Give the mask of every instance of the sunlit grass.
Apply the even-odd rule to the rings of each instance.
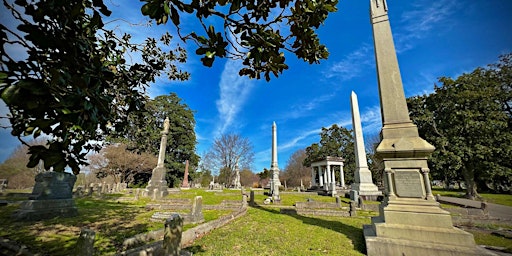
[[[479,194],[483,199],[485,201],[491,203],[503,205],[510,206],[512,207],[512,195],[510,194],[499,194],[483,193],[479,193]],[[442,196],[446,196],[463,198],[465,194],[465,190],[446,190],[439,188],[433,188],[433,194],[436,195],[438,194]]]
[[[363,255],[364,247],[364,240],[362,232],[362,225],[371,222],[369,217],[308,217],[297,215],[280,214],[278,209],[262,207],[249,208],[248,213],[242,218],[236,220],[224,227],[214,230],[208,235],[197,241],[186,249],[197,255]]]

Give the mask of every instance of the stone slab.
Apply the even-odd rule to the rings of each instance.
[[[78,211],[73,199],[55,199],[51,200],[31,200],[25,201],[21,204],[20,209],[13,214],[13,218],[16,220],[25,220],[30,221],[46,219],[57,217],[72,217],[78,215]]]

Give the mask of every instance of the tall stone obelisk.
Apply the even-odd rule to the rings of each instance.
[[[144,196],[149,196],[155,198],[160,198],[168,195],[168,187],[166,179],[166,173],[167,171],[164,165],[167,140],[167,136],[169,132],[170,121],[167,116],[164,122],[164,128],[160,135],[162,135],[158,158],[157,167],[153,169],[151,179],[148,184],[144,192]]]
[[[359,196],[366,200],[376,200],[379,195],[382,195],[382,192],[378,190],[377,186],[373,183],[372,179],[372,175],[368,167],[366,153],[364,146],[364,141],[357,96],[355,92],[351,92],[351,97],[352,119],[354,136],[355,140],[355,149],[356,169],[354,174],[355,182],[351,186],[351,191],[356,191]],[[356,198],[350,198],[357,201],[359,200]],[[355,195],[357,193],[351,193],[351,195]]]
[[[274,201],[278,202],[280,201],[279,188],[281,185],[279,178],[279,172],[277,154],[277,129],[276,124],[277,123],[273,122],[272,129],[272,157],[270,171],[271,171],[270,188],[270,193]]]
[[[418,130],[409,117],[388,16],[388,6],[385,0],[370,0],[370,11],[373,33],[383,127],[381,133],[381,141],[376,150],[377,155],[384,163],[386,193],[384,200],[380,206],[380,216],[372,218],[372,223],[363,227],[368,256],[377,255],[485,255],[485,252],[479,251],[471,234],[454,227],[449,213],[441,209],[432,194],[427,163],[427,158],[435,148],[419,136]]]

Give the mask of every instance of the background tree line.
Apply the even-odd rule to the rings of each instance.
[[[501,55],[498,62],[484,67],[480,67],[469,73],[465,73],[454,79],[447,77],[439,78],[440,85],[435,85],[433,94],[412,97],[408,99],[409,110],[413,121],[418,125],[420,135],[437,148],[429,159],[429,164],[432,176],[436,179],[443,180],[446,184],[462,180],[466,186],[466,193],[469,198],[477,197],[479,192],[512,193],[512,54]]]

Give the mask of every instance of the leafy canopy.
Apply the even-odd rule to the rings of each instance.
[[[433,143],[436,149],[430,160],[433,175],[450,180],[463,178],[467,188],[467,197],[473,197],[478,196],[478,191],[508,192],[512,191],[512,132],[512,53],[500,57],[500,61],[485,68],[477,68],[473,72],[462,75],[455,79],[444,77],[440,78],[441,86],[436,86],[432,94],[408,99],[412,118],[419,128],[420,135]]]
[[[141,9],[143,14],[155,20],[159,24],[166,24],[170,19],[184,41],[190,40],[196,43],[197,47],[196,54],[203,56],[200,61],[206,66],[211,67],[216,57],[230,57],[242,59],[244,67],[240,70],[238,74],[259,79],[263,75],[268,82],[271,74],[276,77],[289,67],[285,64],[285,58],[283,50],[293,53],[299,58],[312,64],[328,57],[327,48],[320,42],[316,31],[328,17],[329,13],[337,11],[336,6],[339,0],[281,0],[277,1],[269,0],[252,1],[248,0],[220,0],[210,1],[192,0],[188,1],[174,0],[141,0],[144,4]],[[193,14],[197,18],[203,28],[202,36],[195,31],[183,33],[181,23],[183,16]],[[215,26],[214,18],[223,24]]]
[[[167,72],[169,78],[183,80],[188,78],[188,73],[180,72],[175,63],[185,61],[186,56],[181,48],[166,52],[160,49],[157,39],[149,38],[142,44],[131,43],[129,33],[119,37],[113,31],[105,29],[102,17],[107,16],[111,13],[101,0],[42,0],[38,1],[16,0],[13,4],[3,1],[4,5],[19,24],[16,29],[0,24],[1,45],[0,50],[1,61],[0,70],[0,94],[10,111],[9,119],[12,126],[12,134],[26,144],[22,137],[32,135],[35,139],[43,133],[51,137],[46,145],[29,146],[30,159],[27,167],[35,167],[42,159],[45,168],[63,172],[68,165],[76,175],[80,172],[79,165],[86,164],[85,157],[88,151],[93,150],[99,151],[100,146],[91,141],[101,141],[105,135],[126,125],[126,117],[128,113],[142,109],[145,102],[145,88],[163,72]],[[139,63],[128,63],[124,56],[131,52],[141,53],[142,59]],[[166,33],[159,41],[162,45],[169,45],[172,37]]]

